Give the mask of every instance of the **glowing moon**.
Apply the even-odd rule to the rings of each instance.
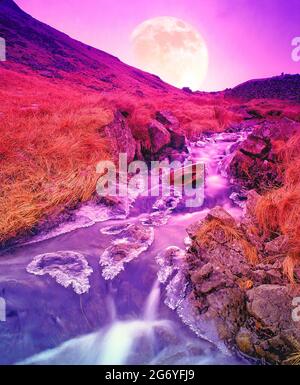
[[[189,87],[193,90],[199,90],[206,76],[208,68],[208,51],[205,41],[196,29],[182,20],[172,17],[160,17],[147,20],[136,27],[131,36],[136,66],[143,70],[157,75],[166,82],[180,88],[185,87]]]

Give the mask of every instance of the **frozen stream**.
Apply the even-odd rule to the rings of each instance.
[[[0,259],[0,296],[6,300],[6,322],[0,322],[0,364],[20,363],[49,364],[231,364],[244,363],[241,359],[231,354],[219,351],[216,347],[195,335],[165,303],[166,289],[157,279],[158,267],[155,257],[167,247],[174,246],[185,249],[186,227],[204,217],[208,210],[216,205],[221,205],[235,216],[240,216],[240,208],[233,205],[229,197],[232,192],[227,180],[220,174],[219,163],[238,139],[237,134],[217,134],[191,146],[191,156],[194,162],[203,162],[206,167],[205,205],[197,209],[187,209],[176,199],[155,201],[155,198],[137,198],[127,220],[119,213],[113,215],[95,211],[89,206],[81,211],[78,220],[64,225],[46,236],[32,239],[30,243],[2,252]]]

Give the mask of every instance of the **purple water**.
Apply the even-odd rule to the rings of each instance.
[[[196,162],[205,162],[207,175],[204,206],[196,209],[186,209],[175,203],[168,208],[153,209],[154,198],[138,198],[133,205],[128,218],[110,213],[97,215],[91,206],[81,212],[77,222],[65,224],[47,236],[32,238],[30,243],[2,252],[0,260],[0,296],[6,299],[7,307],[7,321],[0,323],[0,364],[18,363],[69,364],[235,364],[244,362],[229,351],[221,351],[214,345],[198,337],[166,304],[166,286],[156,281],[159,268],[155,256],[172,245],[185,250],[186,227],[204,217],[208,210],[218,204],[225,208],[238,218],[242,211],[228,198],[233,190],[219,168],[219,163],[228,153],[234,139],[217,135],[191,147],[191,157]],[[128,237],[128,225],[138,224],[137,228],[148,229],[138,243]],[[116,258],[105,265],[114,243],[119,248],[120,241],[125,251],[126,260]],[[77,254],[64,265],[66,250]],[[38,258],[32,267],[34,258],[46,254],[46,258]],[[78,253],[82,258],[75,259]],[[121,233],[120,225],[124,227]]]

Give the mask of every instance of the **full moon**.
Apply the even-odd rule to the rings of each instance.
[[[172,17],[158,17],[145,21],[136,27],[132,33],[131,38],[136,66],[141,69],[159,76],[162,80],[179,88],[188,87],[194,91],[199,90],[207,74],[208,66],[208,52],[206,44],[199,32],[193,27],[187,23],[179,19]]]

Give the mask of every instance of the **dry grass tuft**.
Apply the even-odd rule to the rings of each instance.
[[[240,245],[247,259],[250,263],[255,264],[258,262],[258,257],[256,248],[246,239],[242,231],[236,225],[224,222],[220,219],[213,218],[213,219],[207,221],[203,224],[199,230],[196,235],[196,240],[199,245],[203,248],[211,250],[214,246],[217,238],[222,239],[222,243],[232,244],[237,243]]]
[[[300,263],[300,173],[299,169],[300,165],[299,153],[300,139],[300,135],[294,135],[288,142],[277,147],[280,161],[279,166],[279,170],[284,176],[284,183],[283,187],[276,189],[270,191],[260,198],[256,207],[255,211],[259,226],[265,239],[272,239],[280,235],[285,235],[288,240],[288,251],[283,265],[285,274],[287,275],[291,282],[294,282],[294,267]]]
[[[96,169],[96,162],[110,157],[108,143],[101,133],[101,127],[111,121],[112,115],[110,111],[102,107],[93,96],[89,97],[66,89],[59,88],[31,79],[22,78],[22,82],[18,83],[17,93],[15,86],[16,79],[7,78],[6,87],[0,91],[1,108],[0,123],[1,140],[0,147],[0,161],[1,165],[0,174],[0,244],[11,238],[17,236],[30,229],[48,215],[59,213],[67,207],[71,207],[90,198],[94,192],[97,180]]]

